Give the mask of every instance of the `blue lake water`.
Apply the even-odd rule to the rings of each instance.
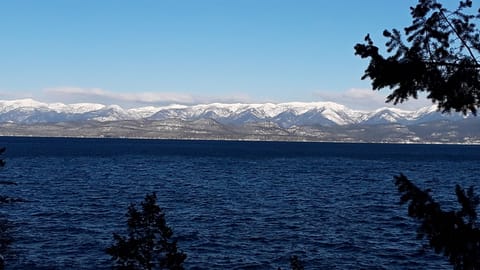
[[[2,186],[2,192],[6,195],[24,198],[29,202],[1,205],[0,209],[14,225],[12,250],[7,262],[8,269],[110,269],[111,261],[103,250],[112,244],[112,232],[124,232],[126,226],[126,209],[130,203],[142,201],[146,193],[156,191],[160,205],[165,209],[168,224],[173,228],[179,246],[188,256],[185,266],[189,269],[267,269],[288,268],[289,256],[297,254],[309,269],[452,269],[444,258],[422,250],[422,242],[416,239],[415,222],[408,218],[406,206],[399,206],[399,197],[392,177],[402,172],[422,187],[433,189],[434,197],[448,207],[455,207],[454,186],[458,183],[464,186],[479,185],[480,146],[440,145],[408,145],[260,142],[188,141],[101,139],[6,138],[0,138],[0,145],[7,146],[7,165],[0,173],[1,179],[19,182],[17,186]]]

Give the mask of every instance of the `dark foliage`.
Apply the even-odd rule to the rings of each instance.
[[[17,183],[12,181],[0,180],[0,185],[17,185]],[[0,168],[2,168],[6,165],[6,161],[2,158],[0,158]],[[8,201],[3,201],[8,199],[7,198],[9,197],[1,196],[0,201],[0,203],[5,202],[10,202]],[[6,150],[6,148],[5,147],[1,147],[0,150],[0,155],[4,154]]]
[[[404,175],[395,176],[395,183],[401,195],[401,204],[408,203],[408,212],[409,216],[419,220],[421,224],[417,231],[419,239],[427,239],[429,245],[436,253],[440,253],[446,256],[455,269],[480,269],[480,231],[476,223],[477,215],[476,208],[480,202],[480,198],[474,195],[473,186],[466,190],[457,185],[455,190],[460,207],[458,211],[448,211],[442,210],[439,204],[433,200],[430,194],[430,190],[422,190],[415,185]]]
[[[12,244],[13,240],[10,233],[12,227],[11,222],[4,217],[0,217],[0,270],[4,269],[5,267],[5,256],[9,251],[10,245]]]
[[[126,237],[116,234],[113,235],[115,244],[105,250],[115,261],[115,269],[173,269],[178,270],[183,269],[182,264],[186,258],[185,254],[177,249],[176,241],[171,240],[173,233],[172,229],[166,224],[164,211],[156,204],[156,193],[146,195],[144,202],[141,203],[141,208],[139,211],[134,204],[130,205],[127,212],[128,236]]]
[[[300,260],[298,256],[294,255],[293,254],[290,258],[290,269],[293,270],[304,270],[304,268],[303,264]],[[283,269],[279,267],[278,270],[282,270]]]
[[[290,259],[290,266],[292,270],[304,270],[304,268],[303,264],[298,257],[299,256],[293,255]]]
[[[13,240],[9,232],[11,227],[9,221],[5,217],[1,216],[0,219],[0,269],[5,269],[5,255],[8,251],[9,247]],[[0,195],[0,204],[4,203],[8,203],[14,201],[9,197]],[[16,186],[16,183],[9,181],[0,181],[0,184],[8,185],[15,184]],[[6,163],[3,157],[0,161],[0,168],[5,166]],[[0,150],[0,156],[7,150],[3,146]]]
[[[480,10],[473,10],[473,0],[460,1],[455,10],[448,10],[436,0],[418,0],[417,6],[411,8],[412,24],[403,29],[403,33],[396,29],[386,30],[382,33],[388,40],[385,45],[387,57],[382,54],[369,35],[365,36],[365,43],[355,45],[355,54],[371,60],[362,78],[372,79],[372,89],[377,90],[389,87],[392,91],[386,102],[400,103],[412,97],[417,98],[419,92],[426,92],[429,99],[438,104],[439,109],[443,112],[457,111],[466,114],[470,112],[476,115],[480,102],[480,32],[475,23],[480,19]],[[417,231],[419,239],[427,239],[430,247],[447,257],[455,269],[480,269],[480,233],[476,221],[477,217],[476,208],[480,201],[479,197],[474,195],[473,186],[466,191],[457,185],[455,190],[461,209],[456,211],[445,211],[432,198],[429,190],[421,190],[403,175],[395,177],[395,182],[401,195],[401,203],[408,203],[408,214],[422,223]]]
[[[4,167],[6,163],[4,159],[0,159],[0,167]],[[0,149],[0,155],[1,155],[7,150],[5,149],[7,148],[3,147],[1,148]]]
[[[480,54],[480,32],[477,28],[475,22],[480,19],[480,10],[472,12],[472,0],[459,1],[458,7],[454,10],[448,10],[436,0],[419,0],[417,5],[411,8],[412,24],[403,29],[404,38],[401,31],[396,29],[383,31],[383,35],[389,40],[385,44],[387,55],[382,54],[369,35],[365,36],[365,42],[354,47],[356,55],[371,60],[361,79],[368,78],[372,80],[372,88],[376,90],[389,87],[393,92],[387,97],[387,102],[401,103],[411,97],[417,98],[418,92],[427,91],[427,97],[437,104],[443,112],[458,111],[465,114],[469,112],[476,114],[480,101],[480,66],[478,62]]]

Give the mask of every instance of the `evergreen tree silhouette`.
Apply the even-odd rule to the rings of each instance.
[[[354,45],[355,54],[370,61],[361,79],[371,78],[372,89],[377,90],[389,87],[392,91],[387,98],[387,102],[399,103],[407,100],[411,97],[417,98],[419,92],[426,92],[429,99],[433,102],[444,112],[449,112],[453,110],[466,114],[470,112],[476,114],[480,100],[480,66],[478,62],[480,55],[480,32],[475,23],[480,19],[480,12],[476,10],[472,11],[473,2],[471,0],[461,1],[455,10],[448,10],[437,0],[419,0],[417,5],[411,8],[412,24],[403,29],[405,39],[399,29],[384,30],[383,34],[388,40],[385,44],[387,55],[382,54],[369,35],[365,36],[365,42]]]
[[[127,212],[128,236],[125,237],[115,233],[113,236],[115,244],[105,250],[110,255],[115,262],[115,269],[166,269],[179,270],[184,269],[182,265],[186,258],[185,254],[178,250],[176,241],[171,240],[173,233],[172,229],[166,224],[165,215],[163,209],[158,206],[156,200],[156,193],[146,195],[145,199],[141,204],[141,209],[137,209],[134,203],[130,205]]]
[[[412,98],[417,98],[420,92],[426,92],[429,99],[444,113],[453,111],[476,115],[480,104],[480,32],[475,23],[480,19],[480,10],[473,10],[473,0],[460,1],[455,10],[448,10],[437,0],[419,0],[416,6],[410,8],[412,23],[401,31],[396,29],[383,31],[383,36],[389,40],[385,43],[386,55],[382,54],[369,35],[365,36],[365,42],[354,45],[355,54],[370,61],[361,79],[370,79],[374,90],[388,88],[392,91],[387,98],[387,102],[400,103]],[[476,209],[480,200],[474,193],[473,186],[466,191],[457,185],[455,190],[460,207],[458,211],[445,211],[432,197],[429,190],[421,190],[404,175],[395,176],[395,183],[401,195],[401,203],[408,203],[408,215],[419,220],[418,237],[427,239],[430,247],[436,252],[446,256],[455,269],[480,269],[480,232],[476,223],[477,216]]]

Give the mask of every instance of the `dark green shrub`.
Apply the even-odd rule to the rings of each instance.
[[[158,206],[156,200],[156,193],[146,195],[145,199],[141,204],[141,209],[137,209],[134,203],[130,205],[127,213],[128,235],[125,237],[115,233],[113,236],[115,244],[105,250],[112,257],[116,269],[173,269],[178,270],[183,269],[182,265],[186,258],[185,254],[178,250],[176,241],[171,240],[173,233],[172,229],[166,225],[164,210]]]

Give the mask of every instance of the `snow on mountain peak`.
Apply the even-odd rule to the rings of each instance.
[[[25,99],[11,100],[0,100],[0,105],[2,108],[7,107],[12,109],[23,108],[43,107],[47,106],[47,104],[39,102],[29,98]]]
[[[132,108],[127,110],[127,112],[133,116],[136,119],[148,118],[162,109],[161,107],[147,106],[146,107]]]
[[[0,100],[0,121],[22,123],[64,121],[86,121],[90,120],[103,121],[109,121],[139,119],[164,120],[171,119],[193,120],[206,119],[212,119],[221,123],[232,124],[241,124],[265,121],[274,122],[283,127],[290,127],[296,125],[337,125],[360,124],[410,123],[443,119],[450,116],[440,114],[435,105],[423,108],[416,111],[408,111],[395,108],[384,107],[373,111],[367,111],[353,110],[343,105],[332,102],[307,102],[261,103],[250,104],[242,103],[219,103],[192,105],[188,106],[175,104],[158,107],[153,106],[125,109],[117,105],[107,105],[91,103],[77,103],[73,104],[53,103],[44,103],[29,99],[19,100]],[[455,119],[463,119],[457,116]]]

